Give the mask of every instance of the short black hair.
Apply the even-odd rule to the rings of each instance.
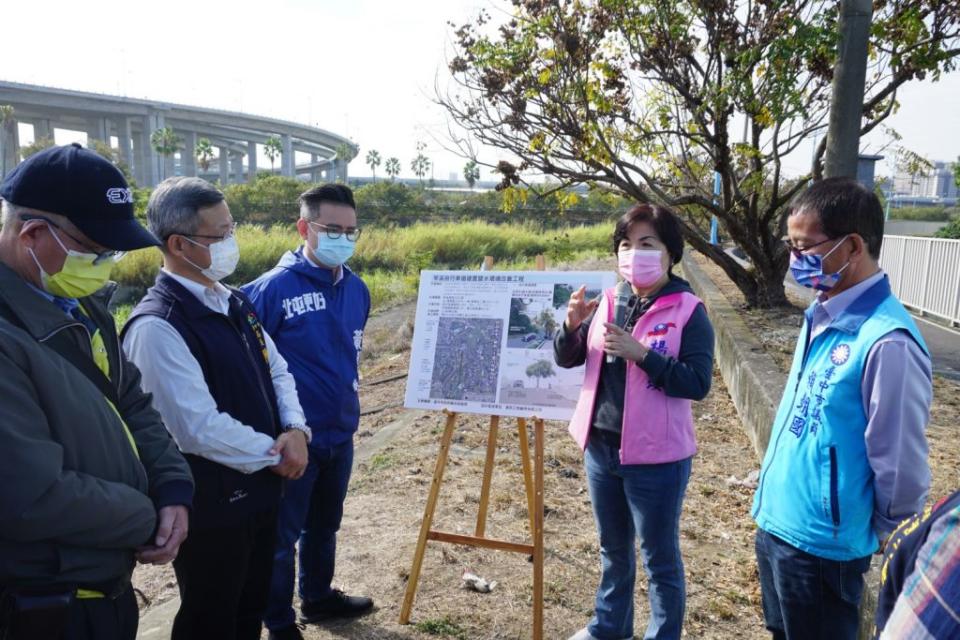
[[[194,233],[199,226],[198,210],[219,204],[225,199],[224,194],[217,188],[205,180],[195,177],[178,176],[166,179],[155,188],[150,196],[147,206],[147,220],[150,231],[164,243],[170,235]]]
[[[331,183],[314,187],[302,193],[299,197],[299,202],[301,206],[306,206],[311,210],[315,210],[323,203],[330,203],[347,205],[356,210],[353,192],[347,185]]]
[[[796,197],[790,205],[790,216],[802,213],[811,213],[819,218],[821,229],[828,238],[835,239],[854,233],[862,237],[872,258],[879,259],[884,231],[884,215],[880,201],[876,194],[861,183],[851,178],[843,177],[834,177],[817,181]]]
[[[684,242],[680,225],[675,213],[666,206],[645,203],[636,205],[623,214],[616,224],[613,239],[613,253],[618,253],[620,242],[628,237],[631,225],[638,222],[645,222],[650,224],[658,237],[664,244],[671,259],[671,264],[678,264],[682,258]]]

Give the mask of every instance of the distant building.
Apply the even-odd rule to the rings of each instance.
[[[950,162],[937,161],[933,163],[933,168],[924,174],[912,175],[898,172],[894,179],[894,191],[895,195],[911,198],[954,201],[958,198],[958,190],[954,177],[954,163]]]

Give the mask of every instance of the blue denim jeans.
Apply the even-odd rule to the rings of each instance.
[[[277,541],[275,552],[269,603],[264,621],[268,629],[277,629],[294,624],[296,617],[292,605],[294,583],[295,545],[299,544],[299,594],[302,601],[318,601],[330,595],[336,554],[336,534],[339,529],[353,461],[353,439],[331,448],[310,447],[308,465],[303,477],[286,483],[279,511]]]
[[[766,627],[776,640],[852,640],[856,638],[859,621],[859,607],[864,585],[864,573],[869,569],[871,556],[845,561],[837,561],[821,558],[802,551],[762,529],[757,529],[755,545],[762,595],[762,605]]]
[[[619,640],[633,637],[634,591],[636,572],[635,540],[639,538],[642,561],[649,585],[650,618],[644,637],[648,639],[680,638],[685,608],[684,569],[679,546],[679,521],[683,499],[691,470],[691,458],[664,464],[622,465],[619,460],[619,448],[592,435],[585,454],[585,467],[600,542],[602,574],[595,601],[595,615],[588,625],[589,633],[601,640]]]

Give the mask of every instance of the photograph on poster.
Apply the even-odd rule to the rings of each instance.
[[[448,318],[441,317],[438,324],[430,398],[492,402],[496,401],[497,373],[497,363],[499,362],[504,322],[499,319],[477,318]]]
[[[583,379],[583,368],[561,369],[553,360],[553,337],[564,321],[569,297],[581,286],[586,285],[589,300],[615,284],[615,275],[605,272],[452,272],[423,271],[421,275],[417,312],[405,401],[406,407],[436,409],[495,415],[566,420],[572,415]]]

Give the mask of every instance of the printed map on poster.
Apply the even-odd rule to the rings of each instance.
[[[405,401],[407,408],[433,409],[507,416],[568,420],[572,415],[583,379],[583,367],[563,370],[554,363],[552,337],[564,320],[570,295],[582,285],[587,285],[587,299],[599,296],[602,290],[615,284],[615,274],[603,272],[509,272],[423,271],[421,275],[415,327]]]

